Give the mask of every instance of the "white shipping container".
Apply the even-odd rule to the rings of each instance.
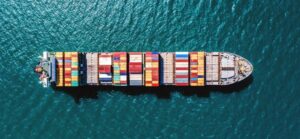
[[[98,53],[88,53],[86,54],[87,66],[87,83],[90,84],[98,84]]]
[[[142,74],[130,74],[129,77],[130,75],[130,80],[142,80]]]
[[[130,62],[142,62],[142,55],[130,55]]]
[[[106,74],[99,74],[99,78],[111,78],[113,76]]]
[[[152,63],[150,62],[146,62],[145,65],[146,68],[151,67],[152,67]]]
[[[112,65],[112,58],[110,57],[99,57],[99,65]]]
[[[186,55],[190,54],[188,53],[190,52],[175,52],[175,54]]]
[[[120,78],[121,81],[126,81],[127,80],[127,76],[125,75],[121,75]]]
[[[188,64],[176,64],[175,67],[178,68],[176,67],[180,68],[180,67],[184,68],[188,68],[189,67]]]
[[[190,63],[187,61],[185,62],[175,62],[176,65],[188,65]]]
[[[164,53],[160,53],[161,59],[162,57],[163,66],[162,73],[163,71],[162,77],[163,75],[162,79],[163,77],[163,83],[166,84],[173,84],[174,82],[174,65],[175,67],[174,62],[174,53],[166,52]]]
[[[175,73],[188,73],[188,70],[175,70]]]

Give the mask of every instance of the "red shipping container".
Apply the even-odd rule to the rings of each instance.
[[[188,86],[188,83],[177,83],[174,85],[179,86]]]
[[[180,59],[176,59],[175,62],[188,62],[188,60]]]
[[[175,75],[175,78],[188,78],[188,75]]]
[[[159,84],[155,83],[153,83],[152,86],[159,86]]]
[[[177,67],[174,69],[179,70],[188,70],[188,68],[184,67]]]

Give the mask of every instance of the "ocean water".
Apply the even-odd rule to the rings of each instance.
[[[124,138],[132,139],[151,138],[231,138],[299,138],[300,130],[300,64],[300,1],[294,0],[150,0],[51,0],[34,1],[30,0],[1,0],[0,5],[0,137],[5,139],[42,138]],[[154,89],[147,90],[143,89],[105,89],[55,90],[51,88],[43,88],[38,83],[38,78],[32,69],[38,61],[37,57],[45,50],[50,51],[226,51],[238,54],[250,60],[254,67],[253,76],[240,85],[226,89],[189,90],[175,89],[166,90]]]

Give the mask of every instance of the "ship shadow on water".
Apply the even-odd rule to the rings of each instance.
[[[253,81],[254,79],[252,75],[242,81],[232,85],[226,86],[217,86],[195,87],[183,87],[167,86],[163,86],[155,88],[147,87],[132,87],[128,86],[124,87],[120,87],[114,86],[115,87],[107,86],[103,86],[99,87],[89,86],[83,87],[69,88],[63,87],[65,88],[58,88],[54,87],[52,88],[56,91],[62,92],[73,97],[76,103],[80,103],[80,100],[85,99],[99,99],[98,94],[103,92],[107,93],[111,93],[115,91],[117,91],[130,96],[134,96],[150,94],[157,96],[157,98],[162,99],[170,99],[171,97],[171,93],[174,92],[178,92],[182,94],[184,96],[193,96],[195,95],[199,97],[209,97],[211,92],[218,92],[226,94],[237,93],[248,87]]]

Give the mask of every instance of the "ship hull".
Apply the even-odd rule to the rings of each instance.
[[[253,70],[252,64],[244,58],[236,54],[225,52],[44,52],[40,59],[40,63],[36,66],[36,70],[40,75],[40,83],[45,87],[53,86],[58,88],[63,87],[97,86],[119,86],[148,87],[171,86],[178,86],[182,87],[189,86],[194,87],[217,86],[221,86],[230,85],[241,81],[250,76]]]

